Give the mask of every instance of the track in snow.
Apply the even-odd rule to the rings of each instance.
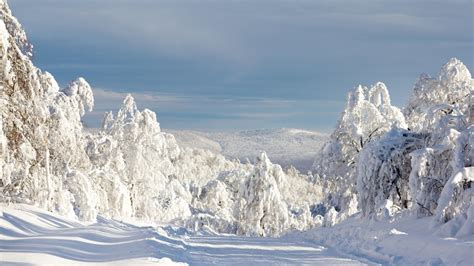
[[[226,264],[266,265],[271,264],[359,264],[361,262],[351,259],[341,257],[334,252],[323,247],[306,244],[280,238],[258,238],[229,235],[187,235],[184,229],[168,227],[158,227],[140,226],[99,218],[96,224],[86,225],[30,207],[22,205],[22,209],[0,206],[0,264],[17,263],[50,264],[80,264],[84,263],[127,264],[168,264],[172,263],[169,259],[175,262],[185,262],[191,265]]]

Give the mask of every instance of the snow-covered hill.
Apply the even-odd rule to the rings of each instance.
[[[311,168],[315,156],[329,136],[328,134],[305,130],[285,128],[275,129],[254,130],[235,132],[205,132],[178,130],[163,130],[173,134],[180,145],[184,147],[207,149],[217,153],[221,153],[229,158],[236,158],[244,162],[248,159],[252,162],[261,152],[265,151],[272,162],[279,164],[285,169],[291,165],[298,169],[300,172],[305,173]]]

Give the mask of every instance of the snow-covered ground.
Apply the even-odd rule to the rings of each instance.
[[[206,149],[214,152],[223,154],[229,158],[237,158],[245,163],[247,157],[251,161],[259,155],[264,150],[272,162],[279,164],[284,168],[293,166],[303,173],[306,173],[311,167],[314,161],[315,156],[322,146],[327,140],[329,136],[328,134],[312,131],[288,128],[282,128],[278,129],[268,129],[252,130],[232,132],[205,132],[181,130],[163,130],[174,135],[177,141],[180,146],[194,148]]]
[[[343,255],[334,250],[300,240],[300,238],[265,238],[224,235],[203,232],[199,234],[191,234],[184,229],[169,227],[156,227],[128,222],[120,222],[99,217],[97,223],[88,225],[56,215],[28,205],[17,204],[8,206],[4,203],[0,208],[0,265],[32,264],[39,265],[102,264],[125,265],[172,265],[176,264],[205,265],[211,264],[222,265],[233,265],[316,264],[324,265],[333,264],[366,264],[367,260],[358,261],[355,257]]]
[[[97,223],[85,224],[25,204],[1,204],[0,209],[0,265],[30,264],[43,265],[111,264],[116,265],[210,265],[235,265],[239,264],[254,265],[296,264],[325,265],[395,264],[400,265],[474,265],[474,235],[456,238],[436,236],[436,228],[427,227],[429,218],[420,219],[407,215],[380,221],[362,219],[353,217],[333,227],[326,227],[304,232],[294,232],[278,238],[246,237],[227,234],[217,234],[207,230],[194,233],[182,228],[167,226],[152,226],[134,221],[124,222],[98,217]]]
[[[376,263],[398,265],[474,265],[474,235],[456,238],[443,236],[437,232],[441,228],[434,226],[429,226],[431,222],[430,217],[416,218],[411,214],[407,214],[378,221],[376,220],[360,219],[357,215],[333,227],[324,227],[300,233],[293,233],[289,237],[298,239],[302,238],[316,244],[337,248],[340,252],[352,254],[359,257],[364,257]]]
[[[311,242],[330,247],[336,247],[340,252],[352,254],[359,257],[364,257],[373,262],[385,265],[389,264],[394,265],[474,265],[474,236],[470,235],[463,237],[444,237],[436,231],[441,228],[429,226],[431,218],[417,218],[407,213],[398,217],[380,221],[359,219],[358,217],[352,217],[333,227],[324,227],[305,232],[291,234],[289,237],[306,239]]]

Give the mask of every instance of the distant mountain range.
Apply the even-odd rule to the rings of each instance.
[[[329,136],[328,134],[312,131],[289,128],[282,128],[278,129],[268,129],[213,133],[196,131],[163,129],[168,132],[174,135],[177,141],[180,146],[210,150],[217,153],[220,153],[230,158],[236,158],[244,162],[248,159],[252,162],[262,151],[266,152],[271,161],[279,164],[286,168],[292,165],[304,174],[311,168],[316,154]]]

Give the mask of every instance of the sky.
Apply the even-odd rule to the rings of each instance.
[[[40,68],[53,74],[62,86],[77,77],[84,77],[94,89],[95,109],[83,119],[88,127],[99,127],[105,111],[117,110],[126,94],[131,93],[135,98],[140,109],[148,108],[156,112],[162,128],[221,131],[290,127],[329,132],[333,129],[345,105],[347,92],[359,84],[370,85],[382,80],[390,90],[393,104],[403,108],[407,101],[417,77],[424,72],[434,76],[449,58],[456,57],[473,69],[473,1],[402,0],[398,1],[370,0],[347,1],[331,0],[316,1],[280,0],[267,1],[221,0],[86,0],[76,1],[54,0],[10,0],[9,5],[22,24],[35,48],[34,62]]]

